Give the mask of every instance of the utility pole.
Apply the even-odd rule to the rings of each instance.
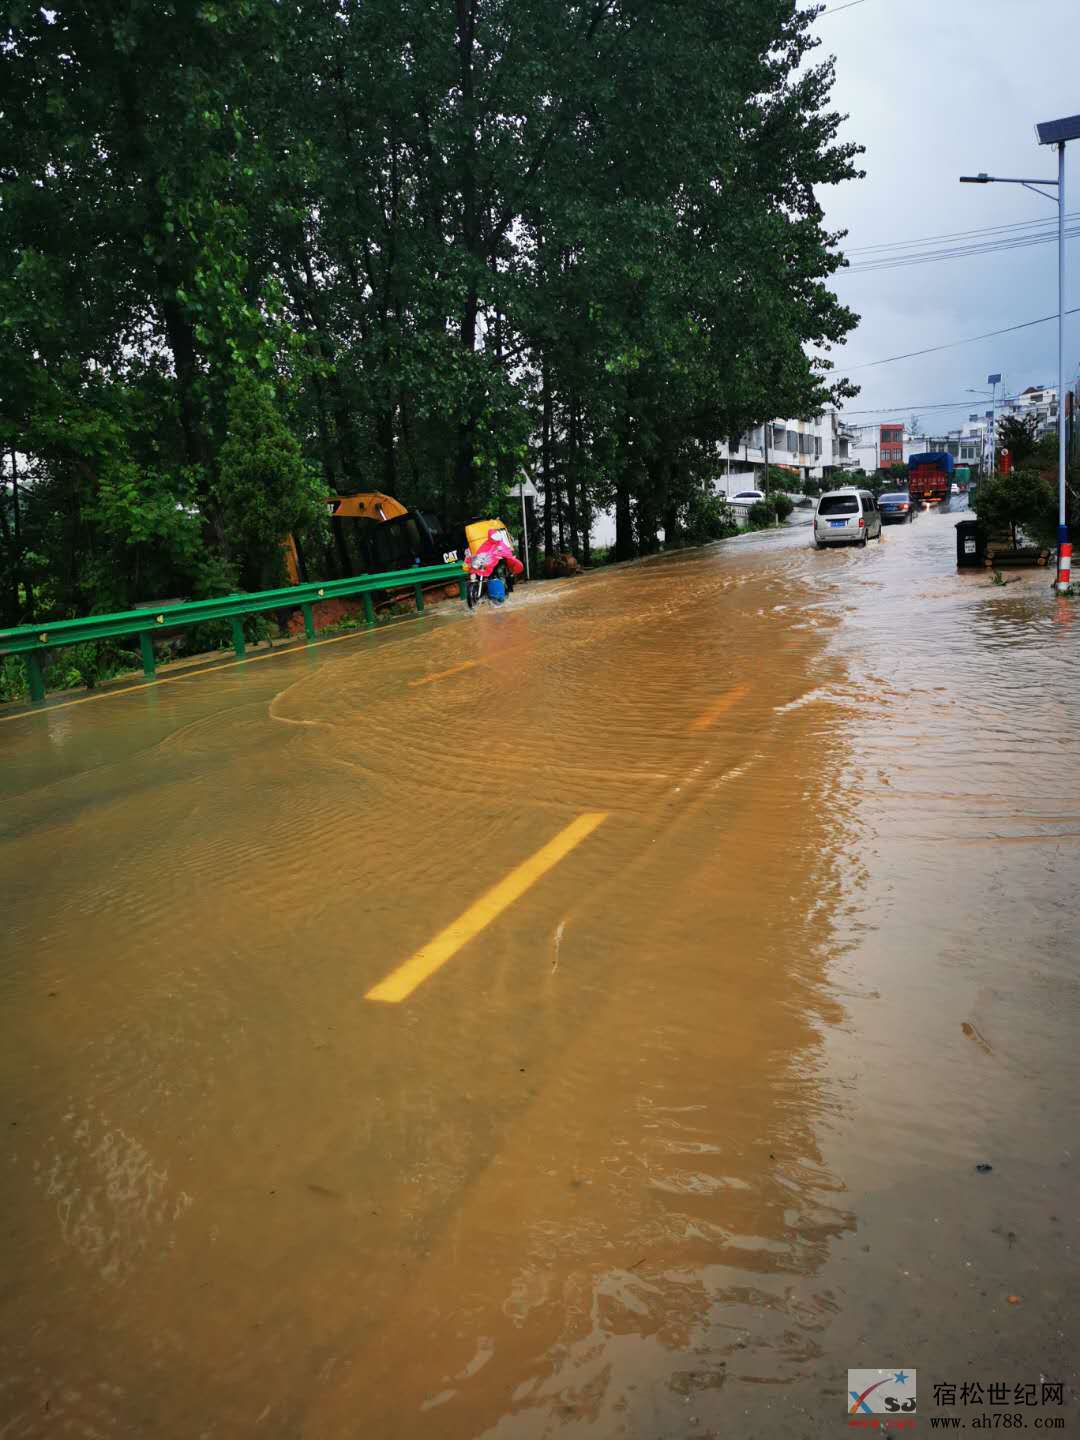
[[[994,468],[996,441],[996,389],[1002,378],[1001,373],[988,375],[987,380],[992,386],[992,400],[989,455],[990,463],[990,475],[993,476]]]
[[[1058,329],[1059,353],[1058,414],[1059,468],[1058,565],[1057,588],[1062,594],[1068,590],[1071,578],[1071,561],[1072,549],[1067,521],[1066,474],[1067,461],[1066,448],[1065,387],[1065,290],[1066,282],[1065,259],[1065,137],[1058,141],[1058,228],[1059,306]]]
[[[764,472],[764,479],[763,490],[767,499],[769,493],[769,457],[768,440],[769,422],[764,422],[763,427]]]
[[[961,183],[989,184],[994,183],[1016,184],[1055,202],[1058,210],[1058,280],[1059,302],[1058,325],[1058,569],[1056,586],[1059,593],[1067,592],[1070,583],[1072,548],[1066,517],[1066,433],[1064,400],[1065,384],[1065,352],[1064,329],[1066,276],[1065,255],[1065,217],[1066,213],[1065,156],[1066,143],[1080,138],[1080,114],[1035,125],[1038,144],[1056,147],[1058,160],[1057,178],[995,177],[983,172],[973,176],[960,176]]]

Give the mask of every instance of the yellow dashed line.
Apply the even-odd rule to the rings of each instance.
[[[749,692],[750,688],[749,684],[743,683],[728,691],[691,722],[688,728],[692,732],[697,732],[710,728],[719,717],[744,698]]]
[[[433,673],[417,679],[408,681],[409,688],[413,688],[440,680],[457,674],[477,666],[483,662],[474,659],[465,661],[458,665],[443,671]]]
[[[476,901],[460,916],[411,957],[366,993],[365,1000],[400,1003],[499,916],[515,901],[603,823],[607,816],[607,812],[591,812],[579,816],[535,854],[517,867]]]

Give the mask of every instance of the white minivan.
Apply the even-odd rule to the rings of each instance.
[[[818,500],[814,518],[814,541],[816,546],[844,542],[865,545],[869,538],[881,539],[882,527],[881,514],[871,492],[853,487],[845,487],[824,493]]]

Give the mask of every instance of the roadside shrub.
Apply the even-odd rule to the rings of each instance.
[[[683,543],[701,544],[731,536],[739,531],[734,511],[726,498],[702,491],[694,494],[689,504],[682,534]]]
[[[794,503],[788,495],[780,493],[754,503],[750,508],[748,514],[748,522],[751,529],[759,529],[770,528],[786,519],[794,510]]]
[[[138,667],[139,662],[136,654],[120,649],[113,642],[85,642],[78,645],[63,648],[41,656],[46,692],[84,687],[89,689]],[[0,703],[22,702],[30,699],[24,661],[19,656],[8,656],[0,664]]]
[[[794,502],[788,494],[778,493],[771,497],[771,504],[777,522],[782,523],[790,516],[794,509]]]
[[[28,699],[29,693],[26,677],[25,664],[19,656],[9,656],[0,661],[0,703],[11,703]]]
[[[1043,475],[1035,471],[1015,470],[1009,474],[988,476],[979,483],[970,501],[986,538],[1007,534],[1015,547],[1025,535],[1034,543],[1047,546],[1055,544],[1057,519],[1057,487]]]
[[[118,648],[113,642],[86,642],[56,651],[45,670],[46,689],[94,688],[99,684],[138,667],[138,661],[134,653]]]

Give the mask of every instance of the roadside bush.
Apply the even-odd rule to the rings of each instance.
[[[738,526],[734,512],[726,498],[702,491],[694,494],[690,501],[682,531],[683,542],[690,544],[701,544],[724,538],[738,533]]]
[[[83,687],[92,689],[116,676],[137,668],[139,663],[135,654],[118,648],[112,642],[86,642],[56,651],[45,670],[46,688],[53,690]]]
[[[782,523],[790,516],[794,509],[794,502],[788,494],[778,493],[771,497],[771,502],[777,523]]]
[[[768,471],[768,483],[764,487],[771,495],[781,491],[793,494],[802,493],[805,482],[799,474],[778,466],[770,465]]]
[[[1055,485],[1045,476],[1035,471],[1015,470],[1009,474],[989,476],[980,481],[970,501],[986,538],[1007,534],[1015,548],[1024,536],[1037,545],[1052,546],[1056,540],[1057,512],[1057,494]]]
[[[794,503],[788,494],[779,493],[754,503],[748,510],[748,522],[751,529],[759,529],[770,528],[787,519],[794,509]]]
[[[47,692],[82,687],[89,689],[138,667],[139,661],[135,654],[121,649],[111,642],[85,642],[79,645],[67,647],[42,656],[44,681]],[[0,661],[0,703],[24,702],[30,698],[24,661],[18,656],[9,656]]]
[[[0,703],[11,703],[28,699],[29,695],[25,666],[21,658],[16,656],[9,656],[0,661]]]

